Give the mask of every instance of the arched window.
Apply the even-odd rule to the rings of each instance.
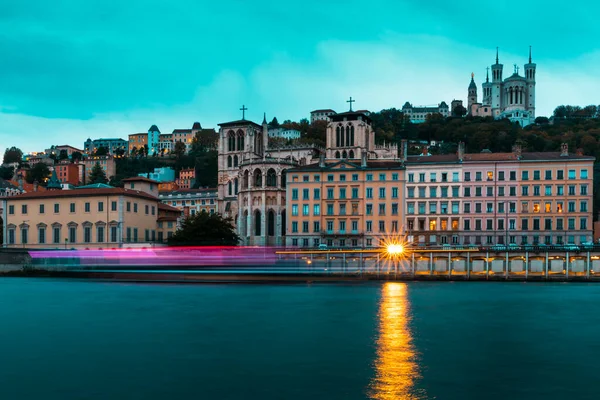
[[[235,178],[234,183],[234,194],[237,195],[238,193],[238,178]]]
[[[281,188],[285,188],[286,187],[286,183],[287,181],[286,176],[287,174],[285,170],[284,169],[281,173]]]
[[[256,210],[254,215],[255,225],[255,236],[261,236],[261,214],[259,210]]]
[[[238,157],[236,154],[233,159],[233,165],[234,167],[238,167]]]
[[[340,128],[340,146],[338,147],[344,147],[345,145],[344,136],[344,128],[342,125]]]
[[[232,183],[230,180],[228,183],[228,195],[231,196],[232,196]]]
[[[249,183],[250,183],[249,178],[249,172],[247,169],[244,173],[243,178],[243,182],[242,187],[246,189],[248,189],[250,188]]]
[[[275,213],[273,210],[269,210],[267,220],[267,232],[268,236],[274,236],[275,234]]]
[[[276,187],[277,185],[277,178],[275,170],[272,168],[271,168],[267,171],[266,182],[266,186],[269,187]]]
[[[355,138],[354,140],[355,135],[354,126],[352,125],[350,129],[350,146],[354,146],[355,144]]]
[[[229,131],[228,134],[228,151],[235,151],[235,135],[233,131]]]
[[[346,126],[346,146],[351,146],[350,137],[350,126]]]
[[[349,158],[352,159],[354,159],[354,151],[352,150],[350,150],[349,154]]]
[[[347,159],[347,154],[345,150],[342,152],[342,157],[343,159]]]
[[[340,147],[340,126],[337,126],[336,129],[336,147]]]
[[[237,137],[238,135],[237,144],[237,150],[240,151],[244,151],[244,136],[242,131],[238,131]]]
[[[262,172],[260,169],[256,169],[254,173],[254,187],[260,188],[261,186],[262,188]]]
[[[228,156],[227,161],[227,167],[230,168],[232,167],[232,157],[230,156]]]
[[[336,151],[335,156],[336,159],[339,159],[340,157],[340,152],[338,151]]]

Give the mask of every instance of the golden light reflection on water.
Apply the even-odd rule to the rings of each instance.
[[[377,358],[375,362],[375,376],[370,385],[372,399],[401,400],[410,400],[424,398],[415,392],[415,381],[419,376],[415,350],[412,344],[412,334],[409,328],[410,312],[410,306],[407,294],[407,287],[406,283],[388,282],[383,286],[379,314],[379,337],[377,343]]]

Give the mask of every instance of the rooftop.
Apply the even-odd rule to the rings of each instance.
[[[157,184],[161,182],[159,182],[145,177],[137,176],[139,177],[133,177],[127,178],[122,180],[122,182],[144,182]]]
[[[83,188],[85,189],[65,190],[59,190],[30,192],[10,197],[10,200],[34,199],[55,198],[84,197],[106,196],[115,195],[123,195],[151,200],[159,200],[155,197],[145,192],[131,189],[117,188]]]
[[[246,126],[250,125],[258,128],[262,128],[262,126],[252,121],[243,119],[244,120],[239,120],[217,124],[221,127],[227,127],[242,126]]]

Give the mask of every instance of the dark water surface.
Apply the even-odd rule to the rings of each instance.
[[[404,283],[325,285],[148,285],[56,280],[0,278],[0,399],[364,399],[600,399],[600,284],[466,283]]]

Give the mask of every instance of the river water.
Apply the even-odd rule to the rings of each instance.
[[[600,399],[600,284],[562,283],[393,283],[371,284],[217,285],[152,285],[42,279],[0,278],[0,399],[146,399],[522,399]]]

